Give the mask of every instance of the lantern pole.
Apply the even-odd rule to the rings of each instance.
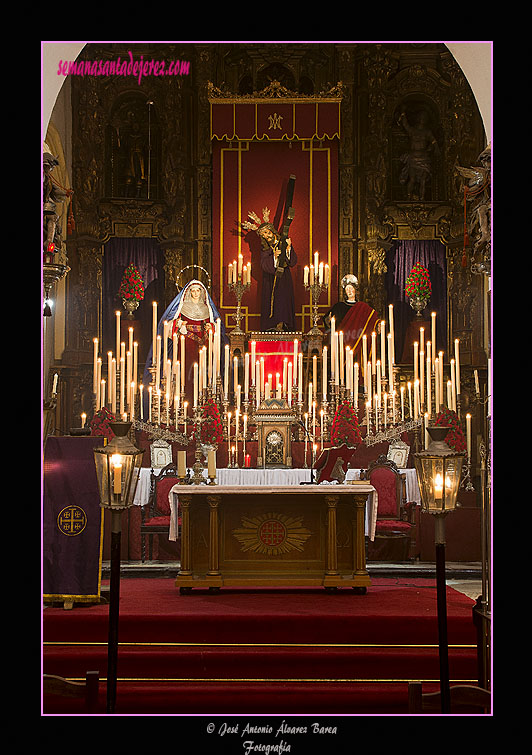
[[[450,693],[448,647],[447,620],[446,585],[446,567],[445,514],[436,514],[435,520],[436,579],[439,650],[441,709],[441,713],[450,713]]]

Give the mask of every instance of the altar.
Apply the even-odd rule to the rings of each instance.
[[[365,509],[368,496],[375,491],[369,483],[357,481],[351,484],[335,485],[264,485],[251,488],[244,485],[186,485],[178,492],[182,521],[181,567],[175,580],[182,593],[198,587],[215,591],[224,586],[322,586],[328,590],[350,587],[363,594],[370,583],[365,560]]]

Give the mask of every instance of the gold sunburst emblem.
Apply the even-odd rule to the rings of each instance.
[[[297,518],[273,512],[252,517],[242,517],[242,527],[234,530],[232,534],[240,542],[242,551],[251,551],[262,554],[277,555],[295,550],[302,551],[304,543],[312,535],[311,531],[302,526],[302,517]]]

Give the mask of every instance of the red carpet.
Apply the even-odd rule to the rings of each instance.
[[[407,681],[418,678],[434,685],[439,677],[436,589],[434,580],[375,578],[366,595],[356,595],[349,587],[331,595],[319,588],[254,589],[224,588],[217,594],[200,591],[181,596],[172,579],[134,579],[121,580],[119,639],[117,713],[147,714],[182,713],[287,713],[407,713]],[[105,712],[105,680],[107,661],[108,605],[76,606],[72,611],[51,607],[45,608],[43,622],[43,672],[79,679],[89,670],[99,669],[102,680],[102,712]],[[448,638],[451,682],[476,681],[476,637],[472,619],[473,600],[447,587]],[[74,711],[74,704],[55,701],[44,712]]]

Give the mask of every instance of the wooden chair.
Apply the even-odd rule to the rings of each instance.
[[[43,675],[43,701],[45,696],[54,696],[83,699],[84,701],[84,708],[87,713],[96,713],[98,709],[99,677],[99,671],[87,671],[84,683],[71,681],[59,676],[46,674]]]
[[[450,687],[450,705],[451,713],[483,713],[489,713],[491,709],[491,692],[483,688],[472,685],[455,685]],[[429,693],[422,693],[422,682],[408,682],[408,713],[441,713],[441,695],[440,691]]]
[[[361,471],[360,478],[369,481],[377,491],[378,497],[378,507],[375,534],[375,540],[368,543],[368,559],[383,561],[403,561],[415,559],[419,555],[418,551],[417,540],[419,505],[414,502],[408,502],[406,495],[406,476],[400,472],[396,464],[384,455],[380,455],[376,460],[370,463],[367,469]]]
[[[141,524],[140,528],[141,538],[141,559],[144,564],[146,557],[146,538],[148,538],[148,548],[149,560],[153,560],[153,537],[161,535],[168,536],[170,527],[171,511],[168,497],[170,489],[177,483],[177,468],[172,462],[166,466],[157,474],[151,469],[150,488],[150,495],[148,504],[141,509]],[[178,533],[180,523],[178,518]]]

